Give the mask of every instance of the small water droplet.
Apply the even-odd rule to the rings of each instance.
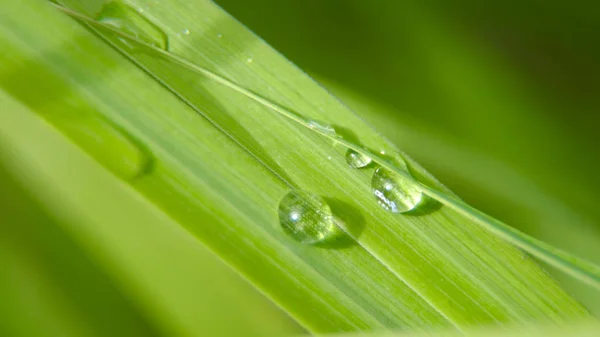
[[[217,34],[217,38],[221,39],[223,36],[222,34]]]
[[[247,58],[246,62],[248,63],[252,63],[253,61],[253,59],[251,58]]]
[[[415,209],[423,199],[423,192],[413,183],[404,178],[398,174],[381,167],[375,171],[372,180],[371,185],[373,193],[377,200],[378,204],[385,209],[395,213],[404,213]]]
[[[381,155],[385,155],[385,151],[383,150],[381,150],[380,153]]]
[[[96,20],[121,31],[125,34],[129,35],[141,41],[162,49],[168,50],[168,39],[166,34],[155,24],[142,15],[143,10],[137,10],[119,1],[112,1],[104,4],[100,11],[96,16]],[[129,46],[131,44],[121,37],[118,39]]]
[[[348,165],[352,168],[362,168],[368,165],[372,162],[371,158],[355,151],[349,148],[346,152],[345,158]]]
[[[329,124],[321,122],[314,120],[310,120],[309,122],[308,120],[308,125],[311,129],[316,130],[329,135],[336,136],[337,138],[337,134],[335,129]]]
[[[184,29],[182,32],[182,34],[187,36],[188,35],[190,34],[190,30],[188,29]]]
[[[322,197],[303,191],[293,190],[286,194],[280,202],[278,211],[280,223],[284,231],[298,241],[305,244],[316,244],[327,240],[337,235],[340,230],[336,225],[330,207]]]
[[[153,164],[152,157],[148,150],[122,129],[111,122],[104,117],[95,113],[93,114],[81,114],[75,118],[72,115],[55,118],[51,121],[80,147],[89,154],[97,161],[117,176],[125,180],[133,180],[151,171]]]

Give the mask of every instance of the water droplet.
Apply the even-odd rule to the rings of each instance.
[[[97,161],[117,176],[125,180],[132,180],[151,171],[153,164],[152,157],[148,150],[122,129],[100,115],[95,114],[80,114],[77,118],[72,115],[55,118],[51,121],[80,147],[89,154]]]
[[[314,120],[310,120],[309,122],[308,120],[308,125],[311,129],[316,130],[329,135],[336,136],[337,138],[337,134],[335,129],[329,124],[321,122]]]
[[[314,244],[322,242],[336,236],[340,231],[334,222],[334,218],[331,209],[325,200],[320,196],[303,191],[293,190],[284,196],[279,205],[278,213],[280,223],[284,231],[298,241],[305,244]]]
[[[410,211],[416,208],[423,199],[423,192],[413,183],[404,178],[398,174],[381,167],[375,171],[372,180],[371,185],[373,193],[377,200],[380,206],[394,213],[402,213]]]
[[[165,50],[168,50],[168,39],[166,34],[156,25],[141,14],[141,12],[119,1],[112,1],[105,4],[96,16],[96,20],[121,31],[125,34],[129,35],[143,42]],[[130,46],[126,39],[119,38],[120,41]]]
[[[252,63],[253,61],[253,59],[251,58],[247,58],[246,62],[248,63]]]
[[[222,34],[217,34],[217,38],[221,39],[223,36]]]
[[[351,149],[348,149],[345,155],[345,158],[348,165],[352,168],[362,168],[368,165],[372,162],[371,158],[355,151]]]
[[[190,30],[188,29],[184,29],[182,32],[182,34],[187,36],[188,35],[190,34]]]

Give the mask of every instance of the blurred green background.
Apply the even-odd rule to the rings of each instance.
[[[567,2],[533,0],[492,2],[463,0],[453,1],[264,0],[221,0],[217,3],[330,90],[376,128],[422,164],[468,203],[530,234],[600,264],[600,208],[597,204],[600,187],[600,132],[600,5],[582,0]],[[153,314],[135,307],[114,280],[103,272],[107,267],[86,256],[58,223],[66,220],[48,214],[4,168],[0,172],[0,211],[3,219],[0,229],[0,325],[0,336],[55,335],[56,330],[72,336],[93,335],[146,336],[174,331],[153,321]],[[260,335],[297,334],[303,331],[209,252],[194,250],[198,269],[187,289],[199,289],[189,302],[176,302],[195,313],[181,321],[195,321],[200,331],[219,331],[221,335],[241,333]],[[556,272],[558,280],[593,312],[600,313],[600,297],[593,290]],[[151,288],[138,297],[172,296],[166,288]],[[140,240],[169,240],[156,233],[143,233]],[[140,273],[140,282],[153,275],[140,269],[122,272]],[[159,264],[168,274],[169,260]],[[175,303],[160,299],[151,305]],[[92,310],[92,315],[77,315],[83,310]],[[139,265],[157,266],[146,260]]]

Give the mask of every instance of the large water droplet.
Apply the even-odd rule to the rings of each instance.
[[[119,1],[111,1],[104,5],[96,16],[96,20],[105,24],[113,27],[141,41],[159,48],[166,50],[168,49],[168,37],[160,28],[145,17],[138,11],[131,7]],[[120,39],[124,44],[130,44],[123,39]]]
[[[334,222],[334,218],[330,208],[326,201],[320,196],[303,191],[293,190],[284,196],[279,205],[279,211],[278,209],[280,223],[284,231],[298,241],[305,244],[314,244],[319,243],[334,237],[339,233],[339,229]]]
[[[409,181],[398,174],[381,167],[374,172],[371,184],[373,193],[377,200],[380,206],[394,213],[403,213],[415,209],[424,198],[423,193],[413,182]]]
[[[101,164],[117,176],[125,180],[132,180],[150,171],[152,167],[152,158],[149,153],[150,152],[123,130],[110,122],[101,116],[94,114],[80,117],[70,118],[54,118],[52,122],[79,146]]]
[[[348,149],[345,155],[345,158],[348,165],[352,168],[362,168],[368,165],[372,162],[371,158],[355,151],[351,149]]]

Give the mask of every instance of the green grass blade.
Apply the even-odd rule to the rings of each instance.
[[[349,170],[341,154],[324,138],[281,117],[262,105],[163,59],[141,53],[127,56],[143,66],[143,72],[97,37],[51,7],[26,1],[27,5],[11,3],[0,10],[0,39],[12,52],[0,57],[1,87],[8,96],[29,106],[30,114],[3,113],[0,134],[7,134],[15,145],[33,143],[32,130],[50,135],[57,129],[120,178],[131,194],[157,207],[196,236],[311,331],[323,332],[396,327],[419,329],[454,325],[460,328],[478,323],[519,322],[540,319],[564,320],[574,316],[586,316],[586,312],[532,261],[522,259],[522,253],[447,206],[419,216],[395,216],[378,207],[368,188],[372,170]],[[391,153],[396,149],[316,84],[210,2],[199,2],[192,8],[185,2],[169,1],[143,10],[169,37],[170,51],[186,59],[206,62],[209,69],[313,119],[327,121],[343,129],[352,130],[364,145]],[[326,196],[336,214],[361,231],[358,244],[339,249],[307,246],[295,242],[281,231],[276,219],[277,203],[290,188],[278,176],[285,176],[294,186]],[[114,138],[130,146],[115,146],[113,158],[67,127],[70,121],[77,122],[77,114],[99,114],[110,128],[128,135]],[[70,190],[67,194],[79,191],[59,163],[53,165],[37,144],[36,152]],[[98,8],[90,3],[75,3],[77,10],[92,16]],[[411,161],[415,174],[442,189],[423,169]],[[141,167],[135,175],[131,167],[118,166],[131,157]],[[55,32],[42,30],[35,22],[46,22]],[[185,28],[196,39],[192,41],[180,34]],[[196,112],[202,111],[210,120],[200,118]],[[87,119],[80,122],[83,127],[93,122]]]
[[[307,118],[278,104],[207,69],[160,49],[136,40],[134,37],[123,34],[119,31],[106,26],[94,20],[60,6],[59,9],[76,18],[99,29],[105,33],[117,35],[139,45],[154,54],[160,55],[175,64],[181,65],[190,71],[206,77],[249,98],[304,127],[345,146],[350,149],[376,160],[378,164],[401,175],[407,180],[417,185],[431,197],[478,223],[493,233],[542,260],[577,278],[600,289],[600,267],[594,264],[562,251],[543,242],[525,234],[479,211],[458,199],[448,194],[426,185],[416,180],[406,171],[386,159],[351,141],[335,136],[323,129],[315,128]]]

